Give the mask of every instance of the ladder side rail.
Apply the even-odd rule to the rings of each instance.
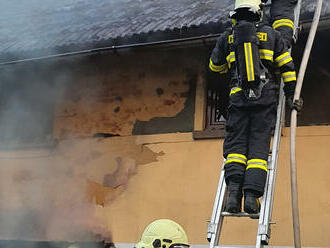
[[[268,225],[271,220],[274,200],[274,194],[276,182],[277,169],[278,165],[278,161],[280,149],[280,142],[282,130],[282,120],[284,119],[285,113],[284,115],[285,109],[285,98],[283,90],[283,82],[282,80],[281,87],[282,96],[281,109],[282,113],[281,115],[281,119],[279,125],[278,135],[276,141],[274,141],[276,148],[276,154],[272,154],[272,166],[273,174],[271,178],[270,179],[271,191],[271,195],[270,193],[271,200],[267,203],[266,201],[266,204],[270,204],[266,207],[266,215],[267,220],[266,220]]]
[[[265,199],[264,210],[262,218],[260,218],[259,223],[259,228],[263,230],[258,230],[258,234],[260,233],[262,243],[269,243],[270,233],[270,223],[272,216],[273,205],[274,199],[274,194],[276,181],[277,169],[279,153],[282,128],[282,124],[284,119],[285,107],[285,98],[283,90],[283,82],[282,80],[279,98],[278,111],[278,115],[273,143],[271,161],[270,166],[270,170],[267,189],[266,194],[267,199]]]
[[[219,245],[220,235],[222,227],[224,217],[222,216],[221,215],[222,212],[224,208],[225,197],[227,196],[227,192],[226,183],[224,183],[224,187],[222,189],[221,200],[220,198],[221,204],[219,205],[219,209],[217,213],[216,219],[217,227],[215,235],[214,241],[213,243],[211,239],[210,247],[213,244],[212,248]]]
[[[208,236],[211,235],[213,227],[212,229],[213,224],[214,226],[217,211],[218,209],[220,195],[221,191],[222,183],[222,178],[221,180],[222,174],[224,169],[222,168],[219,179],[216,195],[215,197],[214,204],[212,212],[211,218],[208,225],[208,234],[207,238],[208,240],[212,237]],[[222,166],[224,167],[224,162]]]
[[[267,232],[268,231],[264,229],[267,228],[264,226],[265,210],[266,205],[265,203],[269,197],[267,197],[268,192],[269,184],[270,173],[272,173],[272,171],[268,170],[266,183],[265,188],[265,194],[264,194],[261,206],[259,219],[258,226],[257,234],[256,245],[257,248],[261,248],[263,243],[262,241],[263,235],[263,234]]]
[[[208,228],[208,234],[207,239],[209,240],[210,244],[210,248],[212,248],[217,245],[218,245],[220,233],[222,226],[222,221],[223,217],[221,215],[222,210],[224,206],[224,200],[226,193],[226,186],[224,174],[226,172],[224,171],[225,159],[224,161],[219,180],[218,187],[214,204],[211,221],[210,222]]]

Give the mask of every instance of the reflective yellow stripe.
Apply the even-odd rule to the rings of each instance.
[[[287,26],[291,28],[292,29],[294,29],[294,24],[292,20],[288,19],[278,19],[280,20],[276,20],[272,25],[273,28],[275,29],[282,26]]]
[[[233,43],[233,35],[229,35],[228,38],[228,43],[231,44]]]
[[[276,62],[278,62],[285,57],[290,55],[289,52],[286,52],[282,54],[275,59]]]
[[[253,61],[252,56],[252,52],[251,43],[244,43],[245,60],[246,64],[246,68],[248,81],[254,81],[255,79],[254,74]]]
[[[274,51],[266,49],[259,49],[260,58],[262,59],[269,60],[272,62],[273,62],[273,57]]]
[[[248,160],[247,163],[248,166],[247,166],[246,170],[253,168],[261,169],[266,171],[267,173],[267,162],[266,160],[258,159],[250,159],[252,160]]]
[[[225,163],[226,164],[234,162],[240,163],[246,165],[246,162],[243,161],[239,159],[227,159]]]
[[[223,74],[228,72],[228,66],[229,65],[225,64],[221,66],[223,66],[223,69],[218,73]]]
[[[260,55],[260,59],[268,60],[272,62],[273,62],[273,57],[271,56],[264,55]]]
[[[209,67],[212,71],[222,73],[226,73],[228,71],[227,64],[219,65],[220,66],[214,65],[214,64],[210,58],[210,60]]]
[[[267,168],[261,165],[248,165],[246,169],[247,170],[252,168],[256,168],[261,169],[267,172]]]
[[[220,70],[220,66],[214,65],[214,64],[210,58],[209,67],[210,69],[215,72],[219,72]]]
[[[225,163],[226,164],[234,162],[239,163],[246,165],[246,161],[247,159],[245,155],[241,154],[229,154],[227,157],[227,159]]]
[[[251,43],[248,43],[250,56],[251,68],[252,77],[252,81],[253,81],[255,80],[254,71],[253,59],[252,52],[252,48]]]
[[[235,52],[230,52],[230,54],[226,57],[226,61],[227,59],[229,70],[231,67],[231,63],[232,63],[236,61],[235,56]]]
[[[273,56],[274,52],[274,51],[266,49],[259,49],[259,52],[262,53],[269,54]]]
[[[233,88],[232,88],[230,92],[230,97],[233,93],[234,94],[242,90],[241,88],[235,87]]]
[[[294,71],[291,71],[287,72],[281,74],[282,77],[284,82],[288,82],[295,81],[296,79],[296,72]]]
[[[234,153],[230,154],[226,157],[228,158],[235,157],[243,158],[241,159],[247,160],[246,156],[242,154],[232,154]]]
[[[292,58],[290,54],[288,53],[290,52],[286,52],[276,58],[275,60],[277,63],[279,67],[280,67],[292,61]]]
[[[284,60],[279,63],[278,64],[279,68],[280,67],[292,61],[293,60],[291,56],[290,57]]]
[[[258,159],[250,159],[249,161],[248,159],[248,164],[251,163],[260,163],[265,165],[266,167],[267,165],[267,161],[266,160]]]

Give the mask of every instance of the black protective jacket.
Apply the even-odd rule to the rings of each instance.
[[[268,73],[269,83],[264,87],[267,89],[272,89],[276,88],[275,72],[279,70],[284,82],[284,90],[287,97],[291,97],[293,96],[296,83],[296,74],[293,61],[291,56],[280,33],[268,25],[261,24],[257,26],[257,34],[259,41],[258,47],[259,51],[260,60],[263,66],[267,69]],[[232,95],[242,90],[242,89],[235,79],[235,74],[237,73],[236,62],[236,58],[234,49],[233,30],[224,32],[218,39],[216,45],[212,52],[209,64],[209,68],[214,72],[217,72],[221,74],[230,73],[231,77],[230,88],[231,88],[230,95]],[[276,101],[273,98],[269,100]]]

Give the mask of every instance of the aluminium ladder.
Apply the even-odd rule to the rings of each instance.
[[[259,248],[269,243],[270,235],[270,226],[271,222],[275,183],[280,141],[285,105],[285,99],[283,90],[281,86],[279,97],[279,103],[277,109],[277,117],[274,135],[272,150],[268,158],[268,170],[265,188],[265,192],[262,199],[260,214],[255,214],[239,213],[233,214],[224,211],[226,201],[228,194],[224,176],[224,162],[221,172],[217,190],[211,219],[208,225],[207,238],[210,243],[210,248],[214,248],[218,245],[224,217],[249,217],[253,219],[259,219],[259,222],[257,236],[256,247]]]
[[[207,238],[210,243],[210,248],[215,248],[218,246],[224,217],[249,217],[253,219],[259,219],[256,241],[256,247],[261,248],[268,244],[269,242],[271,231],[270,225],[274,223],[271,222],[273,205],[275,184],[279,150],[282,127],[284,120],[285,102],[285,98],[283,90],[283,81],[282,79],[277,110],[277,116],[273,140],[272,149],[268,157],[268,170],[264,193],[262,199],[260,212],[259,214],[237,213],[235,214],[224,211],[225,207],[225,203],[228,196],[224,175],[224,168],[225,160],[223,163],[213,208],[211,219],[208,225]],[[294,31],[294,41],[297,40],[299,18],[301,6],[301,0],[298,0],[295,10]]]

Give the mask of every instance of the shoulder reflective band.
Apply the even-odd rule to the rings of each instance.
[[[275,60],[277,63],[279,67],[280,67],[292,61],[292,58],[290,54],[288,53],[290,52],[286,52],[276,58]]]
[[[266,49],[259,49],[260,58],[262,59],[269,60],[272,62],[273,62],[273,59],[274,51]]]
[[[258,159],[252,159],[247,161],[247,166],[246,170],[253,168],[261,169],[266,171],[267,173],[267,162],[266,160]]]
[[[227,59],[229,70],[231,67],[231,63],[235,62],[236,61],[235,58],[235,52],[230,52],[230,54],[226,57],[226,61]]]
[[[245,155],[241,154],[229,154],[227,157],[227,159],[225,163],[226,164],[234,162],[239,163],[246,165],[246,163],[247,159]]]
[[[233,87],[230,92],[230,97],[233,93],[234,94],[242,90],[241,88],[237,87]]]
[[[253,81],[255,80],[254,73],[252,53],[251,43],[244,43],[245,60],[246,64],[246,68],[248,81]]]
[[[212,71],[222,73],[226,73],[228,70],[227,64],[219,65],[220,66],[214,65],[214,64],[210,58],[210,60],[209,67]]]
[[[288,19],[278,19],[280,20],[275,20],[277,21],[273,22],[272,26],[274,30],[275,29],[282,26],[287,26],[291,28],[292,29],[294,29],[294,24],[292,20]]]
[[[284,83],[294,81],[296,81],[296,72],[294,71],[290,71],[288,72],[282,73],[281,76],[284,82]]]

